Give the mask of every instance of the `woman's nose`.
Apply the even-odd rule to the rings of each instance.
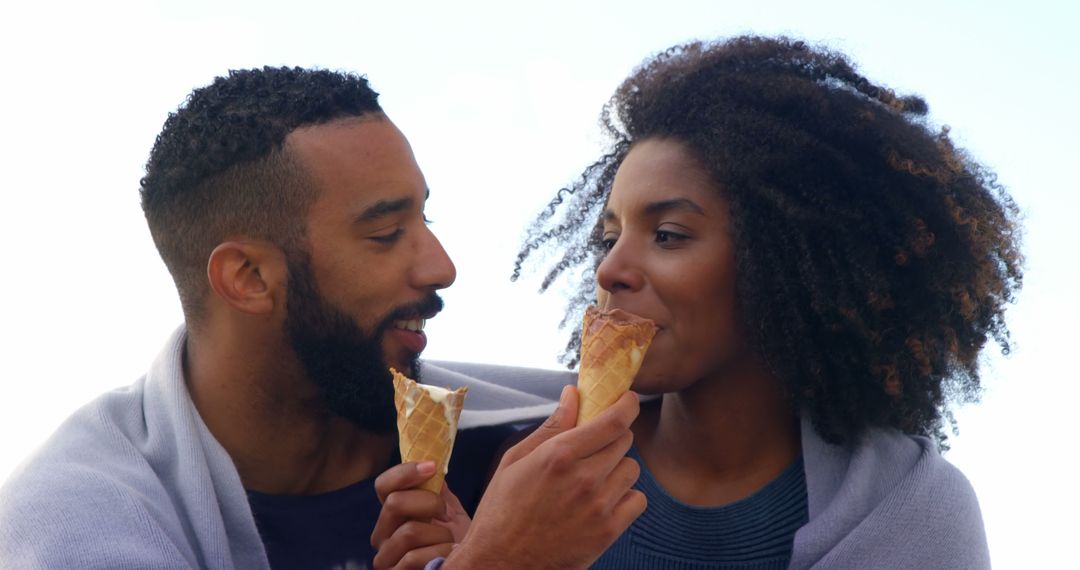
[[[640,254],[629,240],[619,239],[609,251],[598,267],[596,275],[599,288],[608,295],[598,295],[598,300],[603,299],[605,303],[609,295],[616,295],[622,292],[632,292],[640,289],[644,283],[644,277]]]

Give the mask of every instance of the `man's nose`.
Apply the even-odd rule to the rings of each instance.
[[[414,266],[413,275],[414,284],[418,288],[437,290],[448,287],[456,280],[456,268],[445,250],[436,236],[425,226],[423,230],[424,234],[421,239],[419,246],[419,254]]]

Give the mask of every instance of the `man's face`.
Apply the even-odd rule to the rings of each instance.
[[[442,309],[441,299],[434,294],[420,303],[401,307],[386,318],[373,330],[365,331],[344,311],[327,301],[319,292],[312,274],[309,256],[303,252],[290,252],[285,329],[289,342],[308,375],[319,391],[324,406],[333,414],[348,419],[361,428],[377,433],[388,433],[394,429],[396,420],[392,384],[381,345],[383,335],[394,326],[400,316],[416,313],[433,314]],[[415,378],[418,373],[418,355],[414,355],[407,368],[399,368]]]
[[[393,424],[392,387],[387,365],[416,376],[416,359],[427,343],[422,323],[442,309],[435,291],[453,283],[456,268],[426,224],[423,211],[428,189],[405,138],[388,119],[368,117],[303,128],[290,134],[286,143],[310,172],[320,191],[306,218],[306,255],[290,255],[290,285],[286,329],[299,357],[321,390],[331,410],[362,425],[372,420],[371,430]]]

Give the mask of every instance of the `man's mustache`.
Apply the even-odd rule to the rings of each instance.
[[[381,337],[383,333],[392,326],[394,321],[416,318],[421,315],[433,316],[442,310],[444,306],[443,300],[436,293],[431,293],[429,296],[420,301],[401,306],[393,310],[380,324],[375,331],[377,336]]]

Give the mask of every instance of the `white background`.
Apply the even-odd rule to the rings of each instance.
[[[1017,349],[1008,359],[992,354],[984,370],[984,402],[959,411],[960,433],[947,457],[969,476],[980,498],[996,568],[1058,567],[1074,562],[1080,503],[1074,467],[1078,382],[1075,366],[1080,201],[1076,173],[1080,111],[1078,12],[1068,2],[784,1],[460,2],[220,3],[189,0],[170,2],[79,2],[5,6],[0,13],[0,263],[0,481],[72,411],[106,389],[127,384],[139,377],[182,317],[172,283],[152,244],[138,204],[138,182],[150,147],[166,116],[192,89],[233,68],[288,64],[368,73],[388,113],[410,139],[432,190],[427,212],[458,269],[458,282],[444,294],[448,309],[430,324],[427,357],[553,367],[565,336],[556,330],[562,301],[558,294],[536,296],[536,278],[515,285],[507,281],[524,226],[560,186],[570,181],[597,154],[599,109],[622,78],[647,56],[678,42],[749,32],[784,33],[831,45],[849,54],[872,79],[927,97],[934,121],[951,125],[956,140],[997,172],[1025,211],[1027,266],[1024,291],[1009,316]]]

